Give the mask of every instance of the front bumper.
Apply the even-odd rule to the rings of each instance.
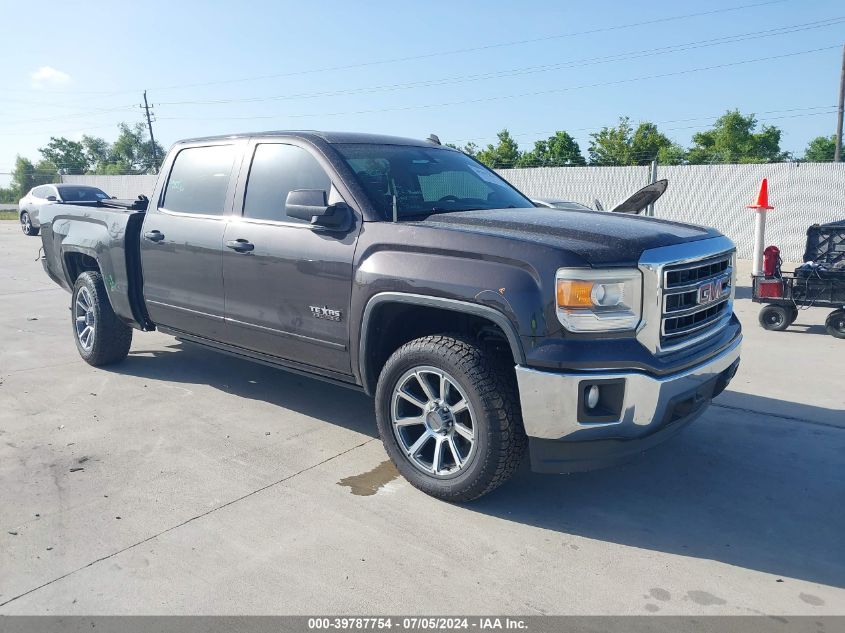
[[[606,466],[660,443],[703,413],[710,401],[724,389],[733,377],[739,365],[741,336],[738,336],[727,348],[704,362],[678,373],[657,377],[638,372],[602,371],[563,373],[541,371],[521,366],[516,367],[525,430],[529,438],[532,467],[537,472],[574,472]],[[598,386],[601,396],[598,406],[591,410],[586,404],[586,391],[593,385]]]

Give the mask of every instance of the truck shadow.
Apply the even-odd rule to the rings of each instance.
[[[777,411],[780,401],[728,391],[730,405],[713,405],[705,415],[670,441],[622,466],[594,472],[555,476],[532,474],[526,462],[510,482],[486,497],[462,507],[466,513],[479,513],[555,532],[639,548],[717,561],[782,577],[845,587],[845,557],[843,547],[845,528],[845,429],[811,421],[837,418],[836,411],[805,405],[801,407],[803,421],[757,413],[761,410]],[[132,352],[127,360],[109,370],[153,380],[208,385],[236,396],[268,402],[372,437],[377,435],[371,400],[364,394],[174,341],[163,349]],[[788,415],[797,415],[794,403]]]
[[[775,575],[845,588],[845,502],[845,459],[845,429],[750,412],[768,400],[769,411],[775,403],[770,399],[733,393],[732,404],[741,406],[737,409],[713,405],[705,415],[673,439],[625,465],[597,472],[555,476],[533,474],[525,465],[508,485],[467,507],[474,511],[558,532],[640,548],[711,560]],[[811,420],[835,413],[830,410],[807,405],[804,418]]]
[[[151,350],[132,350],[125,361],[109,367],[109,371],[165,382],[193,384],[204,384],[239,397],[261,401],[329,422],[371,437],[377,437],[372,400],[363,393],[253,362],[232,357],[210,350],[173,340],[171,344]]]

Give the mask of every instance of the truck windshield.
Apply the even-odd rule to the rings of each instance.
[[[334,146],[353,170],[356,177],[374,205],[388,219],[393,218],[394,204],[398,219],[457,211],[504,208],[533,208],[534,204],[492,171],[460,152],[445,148],[370,144],[336,144]]]

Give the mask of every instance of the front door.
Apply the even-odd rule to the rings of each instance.
[[[222,261],[223,237],[234,190],[232,174],[240,155],[236,144],[187,147],[179,151],[172,163],[163,194],[156,192],[157,206],[148,210],[144,220],[140,242],[145,301],[150,318],[156,324],[211,339],[220,340],[224,333],[224,307]]]
[[[297,189],[320,189],[328,192],[330,204],[342,200],[322,162],[306,147],[288,143],[258,142],[250,147],[249,174],[243,190],[242,217],[229,223],[224,234],[223,268],[227,341],[238,346],[312,367],[346,375],[350,374],[348,312],[350,303],[354,246],[360,224],[356,219],[353,229],[345,232],[329,231],[285,215],[284,205],[288,192]]]

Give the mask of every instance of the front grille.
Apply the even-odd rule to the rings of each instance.
[[[663,272],[663,293],[660,338],[661,350],[682,347],[724,326],[731,309],[733,271],[731,265],[732,253],[723,254],[692,262],[667,266]]]

